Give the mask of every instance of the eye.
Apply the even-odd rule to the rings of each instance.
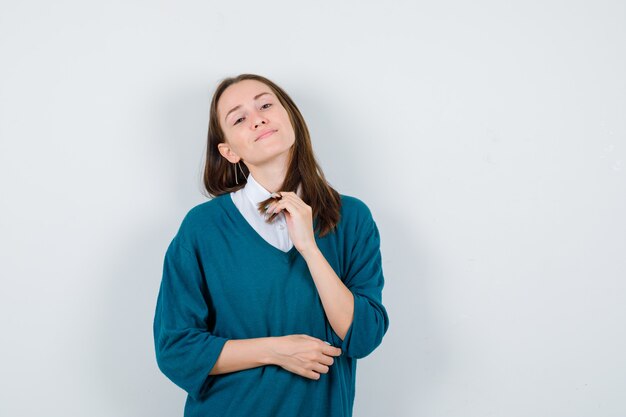
[[[261,108],[265,108],[265,106],[270,106],[273,104],[269,103],[267,103],[263,105],[262,104]],[[233,126],[234,125],[235,125],[239,123],[239,121],[243,119],[243,117],[238,119],[234,122]]]

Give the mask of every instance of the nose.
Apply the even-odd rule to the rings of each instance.
[[[260,114],[256,113],[255,118],[254,126],[256,129],[259,125],[263,124],[267,124],[267,119]]]

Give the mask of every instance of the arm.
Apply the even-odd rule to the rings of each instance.
[[[337,275],[317,246],[315,246],[301,253],[307,264],[314,281],[329,323],[342,342],[353,320],[354,304],[354,297],[352,293],[341,280]]]
[[[382,303],[382,291],[384,284],[379,232],[370,210],[361,200],[350,198],[354,209],[345,225],[345,236],[344,257],[345,267],[341,278],[336,274],[319,249],[315,240],[311,221],[312,209],[292,192],[280,192],[282,199],[269,205],[267,212],[275,213],[284,210],[291,238],[306,262],[317,289],[329,324],[333,345],[338,346],[348,357],[359,358],[367,356],[381,343],[389,325],[388,313]]]
[[[195,399],[199,399],[203,394],[206,384],[214,377],[209,375],[225,344],[229,339],[212,334],[209,330],[209,323],[212,319],[207,286],[196,256],[178,235],[172,241],[167,250],[163,266],[163,273],[156,306],[153,327],[156,357],[159,368],[168,378]]]
[[[333,356],[341,355],[341,349],[329,345],[320,339],[304,334],[297,334],[284,336],[231,340],[227,341],[210,375],[215,375],[268,365],[277,365],[288,371],[301,376],[315,380],[320,379],[320,374],[329,372],[329,368],[334,362]]]
[[[346,254],[347,260],[347,269],[340,280],[316,246],[304,255],[316,285],[335,340],[333,344],[341,348],[348,357],[362,358],[370,354],[380,343],[389,326],[389,318],[386,310],[382,303],[382,291],[384,284],[380,246],[380,235],[376,224],[368,208],[363,207],[357,220],[350,247]]]
[[[271,337],[264,337],[260,338],[240,339],[236,340],[232,339],[226,342],[218,359],[210,373],[212,375],[222,374],[272,364],[276,361],[272,358],[272,351],[271,347],[273,341]]]

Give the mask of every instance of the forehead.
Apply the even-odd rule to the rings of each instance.
[[[255,80],[242,80],[226,88],[219,99],[218,108],[223,111],[227,111],[233,107],[242,104],[246,101],[252,100],[254,96],[262,92],[268,92],[273,95],[271,88],[262,82]]]

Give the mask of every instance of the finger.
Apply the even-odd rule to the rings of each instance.
[[[285,193],[281,195],[284,197],[280,200],[287,200],[292,202],[296,205],[303,208],[307,206],[307,205],[298,195],[293,192],[282,192]]]
[[[329,367],[323,364],[319,364],[319,363],[314,366],[314,371],[315,371],[321,374],[323,373],[324,374],[328,373],[329,369]]]
[[[292,205],[292,207],[297,208],[299,212],[308,213],[306,212],[312,213],[312,208],[301,199],[296,193],[292,192],[280,192],[282,197],[278,202],[289,201]],[[295,212],[290,209],[286,209],[291,215]],[[287,207],[285,206],[281,206],[282,208]]]
[[[274,212],[278,212],[283,209],[288,211],[291,214],[298,213],[300,208],[295,205],[292,201],[282,200],[280,200],[276,205],[274,208]]]
[[[276,201],[276,202],[271,203],[268,208],[268,212],[271,213],[279,212],[278,211],[279,209],[283,209],[282,208],[280,204],[280,201]]]
[[[267,208],[266,212],[269,214],[278,213],[283,207],[281,203],[282,203],[282,200],[281,200],[270,203],[267,207]]]
[[[314,380],[319,380],[321,376],[320,374],[314,371],[307,371],[306,374],[307,377]]]
[[[342,350],[339,348],[334,347],[330,346],[328,346],[323,349],[323,353],[330,356],[339,356],[342,354]]]
[[[275,207],[273,205],[269,205],[266,210],[265,212],[265,216],[270,219],[276,216],[278,214],[274,212]]]
[[[293,192],[279,192],[281,197],[280,196],[280,200],[287,200],[292,201],[295,203],[304,203],[300,197],[296,194]]]
[[[291,192],[280,192],[280,196],[281,198],[299,200],[300,198],[295,193]]]
[[[269,213],[274,214],[276,214],[280,212],[284,208],[278,203],[273,203],[271,207],[269,209]]]
[[[334,361],[334,359],[333,357],[322,354],[321,354],[318,360],[318,362],[324,364],[328,366],[333,365]]]

